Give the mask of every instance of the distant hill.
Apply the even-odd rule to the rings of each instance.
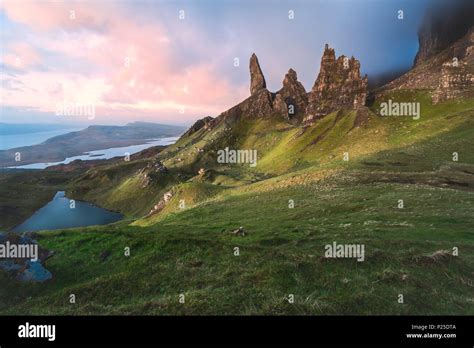
[[[61,161],[68,157],[84,154],[84,152],[117,147],[142,144],[151,139],[166,137],[178,136],[184,132],[185,128],[177,126],[165,125],[141,122],[135,122],[122,126],[92,125],[81,131],[72,132],[50,138],[38,145],[20,147],[2,151],[0,151],[0,165],[3,167],[25,165],[35,163]],[[18,151],[21,155],[21,162],[15,161],[15,155]]]

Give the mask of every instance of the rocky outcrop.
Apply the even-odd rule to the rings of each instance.
[[[445,4],[441,4],[437,6],[430,7],[423,20],[418,32],[419,46],[419,50],[415,58],[414,66],[418,65],[439,53],[466,34],[470,27],[474,25],[474,2],[471,0],[451,0]]]
[[[158,158],[154,158],[151,162],[149,162],[148,166],[147,166],[149,170],[156,172],[163,173],[168,173],[168,169],[167,168]]]
[[[5,271],[18,281],[27,282],[44,282],[49,280],[53,277],[50,271],[45,268],[43,264],[49,258],[54,255],[54,252],[45,249],[38,245],[35,233],[26,233],[22,234],[12,233],[2,233],[0,235],[0,269]],[[25,252],[27,249],[32,250],[36,250],[35,255],[35,259],[24,257],[20,254]]]
[[[275,99],[273,104],[275,111],[289,118],[290,119],[296,115],[305,111],[308,103],[308,98],[307,93],[303,85],[297,79],[297,72],[290,68],[288,72],[285,76],[283,82],[283,86],[276,94]]]
[[[367,93],[367,77],[360,77],[360,62],[353,57],[349,58],[342,56],[336,60],[334,50],[326,46],[322,59],[320,72],[311,92],[307,93],[304,87],[298,80],[296,70],[289,69],[283,80],[283,87],[275,93],[267,91],[265,78],[256,55],[252,54],[249,64],[250,76],[250,97],[224,112],[214,119],[207,117],[196,122],[184,135],[190,135],[202,129],[214,129],[217,125],[225,123],[224,130],[242,118],[251,118],[272,117],[280,114],[293,124],[300,124],[304,118],[304,122],[309,123],[333,111],[343,108],[357,109],[364,106]]]
[[[166,205],[171,199],[174,195],[173,191],[169,191],[164,194],[162,199],[157,203],[156,203],[150,211],[146,216],[147,217],[158,213],[165,208]]]
[[[169,172],[167,167],[156,157],[149,161],[147,165],[141,169],[137,171],[136,175],[140,178],[141,184],[141,188],[145,188],[159,180],[160,174],[166,174]]]
[[[273,102],[273,95],[266,89],[262,89],[240,103],[228,110],[224,112],[218,117],[219,121],[224,120],[229,124],[240,119],[242,117],[258,118],[263,117],[270,116],[274,113]]]
[[[261,90],[266,88],[266,84],[265,79],[259,64],[257,56],[256,56],[254,52],[251,57],[249,65],[251,82],[250,87],[251,96],[255,94]]]
[[[326,44],[325,48],[321,61],[320,71],[311,92],[309,93],[308,104],[306,110],[304,122],[309,123],[330,113],[336,110],[346,108],[356,109],[364,106],[367,94],[367,86],[368,80],[366,75],[363,79],[360,75],[360,62],[353,57],[349,58],[343,55],[336,59],[335,51]]]
[[[283,103],[281,103],[281,97],[277,101],[275,94],[273,94],[267,90],[264,75],[259,65],[257,56],[252,54],[249,65],[251,80],[250,86],[251,96],[228,110],[220,114],[217,118],[213,120],[213,126],[221,122],[225,122],[229,126],[243,117],[248,118],[258,118],[270,116],[276,112],[281,113],[285,112]]]
[[[212,125],[213,117],[209,116],[207,116],[195,122],[183,136],[188,136],[193,134],[203,128],[204,128],[204,130],[212,129]]]
[[[275,112],[285,117],[290,117],[288,110],[287,104],[286,104],[284,99],[282,95],[277,93],[273,101],[273,108]]]

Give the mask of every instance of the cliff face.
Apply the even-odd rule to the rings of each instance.
[[[367,94],[367,88],[368,80],[366,75],[363,79],[360,75],[360,62],[353,57],[349,58],[342,55],[336,59],[335,51],[326,44],[322,58],[320,71],[308,99],[308,105],[306,109],[304,122],[311,122],[341,108],[350,108],[355,109],[364,106]]]
[[[438,86],[432,94],[433,105],[446,100],[468,97],[474,97],[474,26],[468,34],[469,47],[468,45],[461,60],[456,57],[442,65]]]
[[[448,47],[453,43],[463,37],[474,24],[474,2],[471,0],[452,0],[447,4],[441,4],[440,6],[432,7],[426,14],[418,32],[419,44],[419,50],[415,58],[414,65],[418,65],[439,53]]]
[[[419,89],[431,91],[432,101],[434,104],[451,99],[474,96],[474,82],[473,78],[474,72],[474,25],[463,37],[452,43],[445,49],[424,61],[419,61],[418,65],[408,72],[400,77],[375,91],[374,94],[375,98],[389,90],[398,89]]]

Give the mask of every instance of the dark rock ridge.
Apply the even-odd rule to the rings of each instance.
[[[203,128],[206,130],[210,128],[212,123],[213,117],[209,116],[207,116],[195,122],[184,135],[184,136],[188,136],[198,131]]]
[[[454,42],[463,37],[474,24],[474,1],[470,0],[452,0],[431,8],[426,14],[420,27],[418,32],[419,46],[419,50],[415,58],[414,66],[416,66],[439,53],[448,47]]]
[[[343,55],[336,59],[335,51],[326,44],[325,48],[321,61],[321,67],[316,81],[309,95],[308,101],[308,105],[306,109],[304,123],[311,122],[328,114],[329,113],[339,109],[346,108],[356,109],[364,106],[367,94],[367,88],[368,80],[367,76],[361,78],[360,73],[360,62],[353,57],[349,58]]]

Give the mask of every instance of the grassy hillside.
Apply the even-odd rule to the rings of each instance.
[[[153,184],[144,188],[140,170],[149,162],[145,159],[107,165],[88,171],[71,185],[71,192],[128,215],[128,219],[112,225],[41,233],[40,244],[58,253],[45,264],[55,277],[53,282],[40,285],[25,285],[10,281],[1,273],[0,314],[438,314],[474,314],[474,126],[474,100],[450,102],[432,106],[425,92],[398,91],[384,96],[394,100],[412,98],[422,102],[422,115],[418,122],[408,118],[383,118],[376,115],[379,106],[375,104],[363,114],[347,111],[333,113],[311,127],[298,128],[281,121],[271,123],[269,119],[244,120],[233,124],[220,124],[211,131],[201,130],[181,140],[158,155],[170,172],[158,174]],[[257,149],[259,155],[257,167],[216,164],[214,153],[224,146]],[[365,262],[352,259],[328,259],[324,257],[324,246],[334,243],[365,244]],[[143,217],[169,189],[174,194],[161,213]],[[242,225],[248,233],[242,237],[229,233]],[[76,294],[77,304],[68,304],[68,295]],[[296,295],[294,305],[284,299],[290,294]],[[124,256],[124,247],[131,247],[131,256]],[[452,160],[452,152],[459,152],[458,162]],[[404,304],[397,303],[399,293],[404,295]],[[179,303],[179,294],[185,294],[185,304]],[[349,161],[343,161],[343,152],[349,152]],[[106,250],[111,256],[103,260],[101,256]],[[199,168],[206,168],[206,174],[198,174]],[[453,248],[459,249],[459,256],[453,256]],[[397,208],[401,198],[405,208]],[[239,248],[240,256],[235,256],[235,247]],[[291,199],[295,208],[288,207]]]
[[[170,169],[168,173],[152,173],[155,179],[152,185],[144,187],[142,168],[146,166],[148,160],[115,163],[109,166],[103,166],[89,172],[75,181],[68,192],[72,196],[94,202],[109,209],[119,211],[134,219],[148,213],[167,191],[172,190],[188,180],[198,180],[224,188],[229,188],[247,185],[266,179],[306,169],[332,170],[363,169],[371,171],[390,170],[422,171],[436,169],[445,163],[454,164],[452,160],[453,152],[459,152],[459,163],[474,163],[474,152],[467,149],[474,149],[472,133],[474,118],[474,100],[447,102],[434,107],[427,91],[396,91],[386,95],[370,108],[359,112],[342,110],[331,114],[309,127],[297,127],[287,123],[282,119],[264,118],[244,119],[232,124],[222,122],[210,131],[202,129],[190,136],[184,137],[156,156]],[[406,117],[381,117],[377,115],[380,102],[388,99],[405,101],[416,100],[421,102],[421,117],[416,121]],[[226,147],[233,149],[256,149],[258,154],[258,166],[217,164],[217,151]],[[206,176],[198,178],[200,168],[208,170]],[[349,157],[348,161],[342,160],[346,152]]]
[[[55,280],[49,284],[28,286],[3,282],[1,313],[62,314],[374,314],[472,314],[472,275],[474,271],[473,192],[411,184],[364,184],[357,182],[357,177],[351,175],[345,178],[334,177],[297,186],[258,193],[236,192],[167,216],[156,224],[146,227],[128,226],[124,223],[101,227],[44,233],[40,243],[58,252],[46,265],[55,275]],[[366,248],[366,261],[358,262],[352,259],[327,259],[323,257],[324,245],[333,243],[364,243]],[[455,246],[459,248],[460,256],[441,255],[438,259],[435,253],[441,250],[450,250]],[[248,232],[246,237],[232,236],[229,231],[243,225]],[[296,304],[290,305],[284,299],[289,294],[296,295]],[[78,304],[72,305],[67,302],[70,293],[76,294]],[[111,252],[110,258],[101,263],[100,256],[103,251]],[[406,209],[398,209],[396,201],[404,198]],[[131,247],[131,256],[126,258],[122,252],[126,246]],[[186,296],[186,304],[180,304],[177,297],[183,292]],[[397,303],[398,294],[404,294],[405,304]],[[288,208],[288,199],[295,200],[295,209]],[[234,247],[240,247],[240,256],[234,256]]]

